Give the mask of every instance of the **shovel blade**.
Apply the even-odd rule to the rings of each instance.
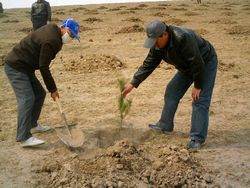
[[[63,143],[70,147],[74,147],[74,148],[82,146],[84,142],[84,137],[83,132],[79,129],[71,129],[70,132],[72,134],[69,134],[68,130],[65,129],[67,128],[59,128],[61,129],[56,129],[57,135]]]

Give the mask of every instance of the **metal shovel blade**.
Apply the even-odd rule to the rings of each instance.
[[[56,102],[63,121],[64,121],[64,127],[61,129],[55,129],[59,138],[63,141],[62,142],[71,147],[79,147],[83,144],[84,140],[84,137],[82,131],[79,129],[71,129],[69,128],[67,120],[65,115],[62,109],[61,104],[59,98],[56,98]]]
[[[65,127],[63,128],[55,128],[57,135],[63,143],[70,147],[74,147],[74,148],[82,146],[84,142],[84,137],[83,132],[79,129],[75,129],[77,128],[70,129],[70,135],[69,132]]]

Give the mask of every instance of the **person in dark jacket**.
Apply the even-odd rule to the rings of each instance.
[[[78,39],[80,41],[78,36],[79,24],[72,19],[68,19],[63,21],[61,26],[59,27],[55,24],[48,24],[33,32],[20,41],[7,56],[5,60],[4,69],[16,96],[18,107],[17,128],[16,141],[21,143],[23,147],[42,144],[45,142],[32,136],[32,133],[46,131],[50,128],[37,124],[46,94],[44,89],[35,74],[35,70],[40,70],[41,75],[45,84],[53,99],[59,98],[59,94],[54,80],[51,74],[49,66],[51,62],[59,51],[60,51],[63,45],[69,42],[74,38]]]
[[[31,19],[33,26],[33,31],[34,31],[39,28],[47,24],[47,22],[51,22],[51,8],[49,2],[48,2],[44,0],[36,0],[38,1],[32,4],[31,13]]]
[[[0,13],[3,13],[3,7],[1,1],[0,4]]]
[[[166,133],[174,131],[174,117],[180,100],[184,95],[190,86],[193,84],[192,95],[193,100],[192,107],[191,129],[190,134],[191,141],[186,145],[190,149],[199,149],[205,142],[207,136],[209,113],[209,108],[216,76],[217,66],[217,56],[213,47],[209,42],[198,35],[192,30],[166,24],[158,20],[154,20],[146,26],[147,38],[143,47],[150,48],[148,55],[133,77],[132,81],[127,85],[123,91],[124,98],[134,87],[136,88],[152,73],[162,60],[174,66],[178,71],[167,86],[164,98],[164,105],[160,119],[156,124],[149,124],[149,128],[160,130]]]

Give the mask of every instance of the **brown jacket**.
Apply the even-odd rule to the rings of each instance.
[[[49,91],[53,92],[57,90],[56,85],[49,69],[49,66],[51,62],[55,57],[57,53],[61,50],[63,44],[62,41],[60,28],[55,24],[50,24],[44,26],[37,30],[31,33],[26,37],[20,41],[20,43],[15,46],[6,58],[5,62],[10,66],[15,69],[28,74],[34,74],[35,70],[40,70],[42,76],[46,86]]]

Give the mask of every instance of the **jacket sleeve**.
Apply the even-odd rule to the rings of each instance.
[[[161,62],[161,58],[160,54],[153,49],[150,49],[150,50],[147,57],[146,58],[143,63],[139,68],[136,73],[135,73],[131,82],[132,85],[137,88],[140,84],[142,82],[151,74],[160,63]]]
[[[56,55],[53,48],[49,43],[45,43],[44,45],[43,43],[40,52],[39,63],[39,67],[42,77],[47,88],[49,92],[53,92],[57,90],[57,88],[54,80],[50,71],[49,66],[51,62],[52,58],[53,60],[55,56]]]
[[[49,2],[46,2],[47,16],[47,21],[50,21],[51,23],[51,8]]]
[[[180,42],[180,50],[183,56],[187,62],[185,63],[189,63],[191,67],[192,78],[193,78],[195,88],[200,89],[202,89],[204,78],[205,64],[200,52],[197,44],[191,34],[184,34]]]

